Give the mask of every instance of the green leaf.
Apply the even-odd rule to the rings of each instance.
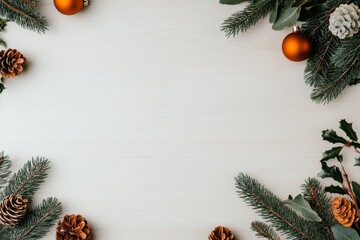
[[[226,4],[231,5],[239,4],[246,1],[247,0],[220,0],[221,5],[222,4]]]
[[[299,213],[300,213],[303,218],[309,221],[320,222],[323,220],[318,216],[317,212],[314,211],[309,204],[303,197],[300,193],[298,196],[297,196],[293,199],[289,199],[283,202],[288,205],[293,209]]]
[[[268,4],[271,0],[253,0],[253,4],[257,7],[261,8]]]
[[[332,227],[331,228],[332,231],[336,240],[360,240],[360,238],[358,234],[355,229],[351,228],[346,228],[338,224],[337,224]]]
[[[348,142],[343,138],[337,135],[337,133],[333,130],[331,130],[327,129],[329,130],[324,130],[322,133],[323,140],[325,140],[332,143],[337,143],[348,144]]]
[[[330,159],[332,159],[338,156],[341,151],[343,147],[339,146],[341,147],[334,147],[331,149],[324,152],[321,161],[326,161]]]
[[[358,141],[358,138],[356,132],[353,130],[352,123],[347,123],[345,119],[342,119],[340,122],[340,129],[342,129],[350,139],[354,141]]]
[[[343,183],[343,179],[342,174],[338,167],[334,166],[330,167],[325,163],[327,162],[321,162],[322,166],[322,170],[319,174],[318,172],[318,177],[325,178],[331,177],[332,178],[340,183]]]
[[[272,10],[269,20],[270,23],[275,23],[278,17],[278,13],[279,7],[278,0],[277,0]]]
[[[295,24],[299,18],[300,14],[301,8],[297,7],[291,7],[289,8],[285,8],[281,9],[279,17],[272,27],[273,30],[281,30],[285,28],[285,27],[289,27]]]
[[[339,194],[343,195],[346,194],[346,191],[342,188],[340,186],[336,186],[332,185],[324,188],[325,191],[331,193]]]
[[[360,166],[360,156],[359,158],[355,158],[355,162],[354,166]]]
[[[352,185],[353,191],[358,201],[360,201],[360,186],[357,182],[353,181],[352,180]]]

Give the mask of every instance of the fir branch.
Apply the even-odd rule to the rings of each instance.
[[[11,172],[10,167],[11,169],[12,164],[9,157],[6,155],[4,155],[4,152],[0,152],[0,189],[3,189],[5,184],[6,184],[8,180],[8,176],[9,176]]]
[[[318,230],[313,224],[298,216],[295,211],[287,206],[269,190],[267,189],[254,179],[244,174],[240,173],[236,179],[236,186],[238,189],[239,196],[245,200],[245,202],[252,206],[266,221],[271,222],[272,226],[278,231],[288,236],[288,239],[295,239],[322,240],[324,238]]]
[[[358,76],[360,67],[360,35],[355,35],[354,37],[342,41],[341,44],[331,58],[331,63],[327,72],[326,77],[324,82],[320,82],[313,90],[311,97],[313,100],[319,103],[327,103],[335,98]]]
[[[33,158],[33,159],[25,164],[22,169],[21,169],[10,179],[9,183],[5,188],[1,194],[1,199],[12,194],[20,194],[30,202],[32,201],[34,193],[38,190],[40,185],[45,179],[47,175],[47,171],[49,168],[49,161],[42,157]]]
[[[60,202],[55,198],[49,198],[45,200],[32,211],[27,214],[26,216],[16,228],[11,228],[6,231],[1,235],[1,239],[12,240],[30,240],[39,239],[45,236],[49,230],[55,223],[55,222],[60,216],[62,212],[62,207]]]
[[[336,240],[332,232],[331,227],[335,225],[336,222],[331,211],[330,197],[329,198],[318,180],[314,178],[308,178],[302,186],[304,198],[308,201],[310,205],[318,214],[322,220],[322,222],[318,224],[319,231],[321,231],[327,240]]]
[[[221,30],[224,31],[227,37],[233,36],[234,37],[241,32],[246,32],[250,27],[255,25],[258,21],[267,16],[273,9],[275,4],[277,4],[275,0],[267,0],[267,4],[257,4],[253,2],[251,3],[243,10],[235,13],[227,19],[224,22],[221,27]]]
[[[319,10],[313,17],[308,19],[302,27],[302,31],[308,36],[313,44],[313,54],[307,61],[306,67],[304,72],[305,82],[311,86],[316,86],[322,82],[324,82],[326,78],[326,74],[330,66],[330,61],[331,57],[340,44],[340,40],[332,34],[327,28],[330,16],[330,15],[339,5],[339,4],[347,2],[347,0],[330,0],[325,3],[320,5]]]
[[[271,240],[280,240],[280,238],[272,228],[264,223],[259,221],[255,221],[251,223],[251,229],[256,232],[256,236],[265,238]]]
[[[0,0],[0,15],[10,20],[15,22],[21,26],[28,29],[39,32],[40,33],[44,33],[47,29],[47,22],[45,17],[41,16],[37,10],[36,6],[29,4],[25,1],[19,0]]]

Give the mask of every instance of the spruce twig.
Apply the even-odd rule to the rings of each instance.
[[[4,152],[0,152],[0,190],[4,188],[4,186],[7,182],[8,180],[8,176],[9,176],[11,172],[10,167],[11,169],[12,164],[8,156],[3,154],[5,153]]]
[[[271,240],[281,240],[280,238],[272,228],[266,224],[262,222],[258,221],[253,221],[251,224],[251,229],[256,232],[256,236],[265,238]]]
[[[278,231],[288,236],[288,239],[299,239],[318,240],[322,240],[323,236],[313,224],[298,216],[292,209],[287,206],[271,192],[254,179],[247,175],[240,173],[236,179],[236,186],[238,189],[239,196],[245,200],[245,202],[252,206],[266,221],[271,222],[272,226]]]
[[[254,25],[260,20],[268,15],[272,10],[277,2],[274,0],[267,0],[267,3],[263,4],[257,4],[253,2],[251,3],[243,10],[235,13],[227,19],[224,22],[221,27],[221,30],[224,31],[227,37],[234,36],[234,37],[241,32],[246,32],[250,27]]]
[[[332,232],[331,227],[336,224],[336,222],[331,211],[330,197],[329,198],[318,180],[314,178],[308,178],[302,186],[304,198],[308,201],[310,205],[318,214],[322,220],[322,222],[317,224],[319,224],[319,231],[323,232],[325,237],[326,235],[328,240],[336,240]]]
[[[18,171],[10,180],[8,185],[6,186],[1,194],[1,199],[12,194],[20,194],[30,202],[31,202],[35,193],[39,188],[40,184],[44,181],[47,175],[47,171],[49,168],[49,161],[42,157],[37,157],[26,163],[23,168]]]
[[[28,4],[28,2],[21,0],[0,0],[0,15],[10,20],[15,22],[19,25],[23,27],[40,33],[44,33],[47,29],[47,22],[45,17],[41,16],[37,9],[37,5]]]
[[[16,228],[6,230],[1,234],[1,239],[14,240],[30,240],[39,239],[45,236],[49,229],[54,225],[56,220],[60,217],[62,211],[62,207],[60,202],[55,198],[49,198],[45,200],[33,210],[26,215],[26,216]]]

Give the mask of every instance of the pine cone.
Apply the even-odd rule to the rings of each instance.
[[[62,218],[64,219],[59,221],[57,226],[56,233],[56,240],[87,240],[91,238],[91,234],[90,227],[84,217],[80,215],[67,215]]]
[[[350,227],[353,223],[358,221],[358,219],[355,204],[349,200],[343,197],[337,197],[331,202],[331,207],[334,217],[339,223],[345,227]]]
[[[229,228],[221,226],[218,226],[212,231],[208,238],[208,240],[233,240],[235,239],[234,235],[229,229]]]
[[[351,37],[359,31],[360,25],[360,10],[358,6],[352,3],[350,4],[342,4],[337,8],[335,10],[330,16],[329,21],[329,29],[332,33],[334,35],[340,38],[340,39],[349,38]]]
[[[28,204],[28,200],[23,198],[22,196],[18,194],[19,195],[11,195],[3,199],[1,203],[0,204],[0,223],[6,226],[14,226],[25,216],[27,209]]]
[[[13,77],[20,74],[23,70],[23,65],[28,60],[24,57],[22,53],[15,49],[8,49],[6,51],[4,50],[3,49],[0,53],[0,72],[2,76],[2,77],[6,78]]]

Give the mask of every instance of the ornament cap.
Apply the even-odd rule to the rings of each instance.
[[[89,4],[89,0],[84,0],[83,2],[83,6],[88,6]]]
[[[293,32],[300,32],[300,27],[297,25],[293,25]]]

